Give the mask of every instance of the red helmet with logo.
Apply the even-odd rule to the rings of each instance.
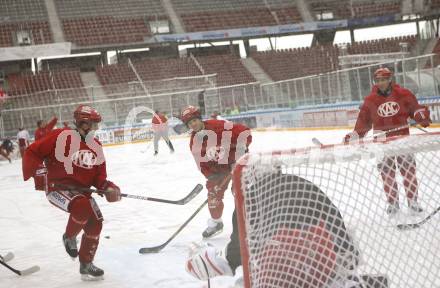
[[[81,105],[77,107],[77,108],[74,112],[74,118],[76,123],[78,124],[82,122],[94,122],[98,123],[102,120],[101,116],[98,111],[91,107],[92,106],[85,105]]]
[[[195,118],[200,118],[201,120],[201,114],[199,110],[195,107],[193,106],[189,106],[182,111],[180,119],[186,124],[191,120]]]
[[[391,71],[387,68],[378,68],[374,73],[374,79],[383,78],[391,78],[393,75],[392,71]]]

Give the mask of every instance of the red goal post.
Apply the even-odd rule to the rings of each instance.
[[[341,269],[332,254],[326,254],[327,259],[316,260],[317,254],[323,251],[316,242],[306,247],[307,238],[292,234],[287,247],[282,234],[278,235],[281,226],[310,227],[307,223],[292,223],[286,211],[294,211],[283,206],[290,194],[281,192],[286,183],[279,183],[278,177],[266,176],[272,174],[294,175],[304,178],[318,187],[340,211],[347,230],[360,252],[360,262],[352,274],[387,275],[389,287],[437,287],[440,283],[440,259],[437,252],[440,241],[440,220],[436,217],[418,229],[407,231],[397,230],[397,224],[404,222],[417,222],[440,206],[440,132],[394,137],[384,141],[369,141],[348,145],[332,145],[263,153],[251,153],[241,158],[233,172],[234,187],[245,288],[290,287],[327,287],[336,278],[346,278],[347,269]],[[386,214],[387,198],[384,188],[391,184],[382,180],[381,172],[394,170],[399,197],[401,211],[393,218]],[[426,212],[418,214],[409,209],[406,195],[411,189],[417,191],[418,201]],[[417,179],[416,188],[405,183],[406,176],[411,180]],[[327,245],[330,241],[321,233],[320,243]],[[325,273],[312,272],[317,267]],[[301,264],[295,263],[293,258],[301,259]],[[334,260],[333,264],[324,264]],[[340,244],[334,243],[333,248]]]

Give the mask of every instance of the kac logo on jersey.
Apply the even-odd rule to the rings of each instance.
[[[396,102],[387,102],[380,105],[377,110],[378,115],[382,117],[391,117],[395,115],[399,112],[400,108],[399,104]]]
[[[97,161],[97,157],[95,154],[88,150],[79,150],[72,155],[72,163],[77,166],[86,169],[91,169],[96,165]]]

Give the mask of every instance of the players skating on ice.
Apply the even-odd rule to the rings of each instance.
[[[102,279],[104,271],[94,265],[93,261],[98,245],[102,227],[103,217],[97,204],[89,192],[83,191],[93,186],[103,191],[108,202],[115,202],[121,200],[119,187],[107,179],[106,164],[101,144],[94,136],[101,118],[100,114],[90,106],[81,105],[74,111],[74,119],[75,129],[67,128],[54,130],[39,140],[29,146],[25,153],[23,161],[23,176],[25,181],[35,176],[42,163],[46,162],[47,172],[47,183],[45,190],[48,201],[55,206],[69,213],[69,218],[62,239],[66,251],[70,257],[75,258],[79,256],[81,279],[86,280],[97,280]],[[77,247],[77,237],[82,230],[83,232],[79,251]]]
[[[366,97],[360,109],[359,115],[353,132],[346,135],[344,139],[345,143],[355,141],[359,138],[363,138],[369,130],[387,132],[385,131],[394,130],[392,132],[386,133],[386,137],[409,135],[409,129],[406,125],[409,117],[414,120],[423,127],[427,127],[431,124],[430,113],[427,107],[419,104],[412,92],[394,83],[392,79],[393,73],[387,68],[380,68],[375,71],[374,76],[375,84],[372,89],[371,94]],[[377,165],[380,172],[388,205],[386,210],[389,215],[393,215],[400,210],[399,202],[398,189],[396,179],[396,165],[404,179],[403,184],[405,190],[409,208],[415,212],[422,212],[423,210],[418,202],[418,183],[416,175],[416,161],[412,155],[405,156],[386,157]],[[392,130],[400,127],[404,127],[402,129]]]
[[[168,131],[169,127],[168,126],[168,119],[163,112],[159,111],[155,111],[155,114],[153,115],[152,122],[152,129],[154,133],[154,139],[153,137],[154,145],[154,153],[155,157],[158,154],[159,150],[159,141],[162,137],[163,138],[169,148],[170,152],[172,153],[174,152],[174,148],[169,138]]]
[[[249,128],[243,125],[221,120],[202,120],[200,111],[196,107],[190,106],[182,111],[181,119],[191,130],[190,148],[194,158],[201,172],[206,178],[206,187],[208,191],[208,206],[211,217],[208,221],[208,226],[202,234],[203,238],[209,238],[219,233],[223,230],[223,226],[222,215],[224,206],[223,201],[224,194],[230,181],[230,176],[231,170],[236,160],[248,151],[248,147],[252,140]]]

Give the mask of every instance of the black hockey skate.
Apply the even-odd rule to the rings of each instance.
[[[64,246],[66,251],[72,259],[73,261],[78,255],[77,243],[76,238],[67,238],[66,234],[63,234],[63,238],[62,238]]]
[[[217,222],[219,223],[215,223],[215,225],[209,225],[202,234],[203,238],[207,239],[212,237],[222,232],[223,230],[223,223],[221,222]]]
[[[84,281],[94,281],[103,280],[104,271],[101,269],[97,267],[91,262],[89,263],[80,263],[80,269],[81,279]]]
[[[167,144],[170,150],[170,153],[174,153],[175,151],[173,146],[170,140],[168,143],[167,141]]]
[[[412,212],[416,213],[420,213],[424,211],[423,210],[420,205],[419,205],[417,201],[408,201],[408,206]]]
[[[391,204],[391,202],[388,206],[386,211],[388,215],[392,216],[398,213],[400,209],[400,207],[398,203]]]

